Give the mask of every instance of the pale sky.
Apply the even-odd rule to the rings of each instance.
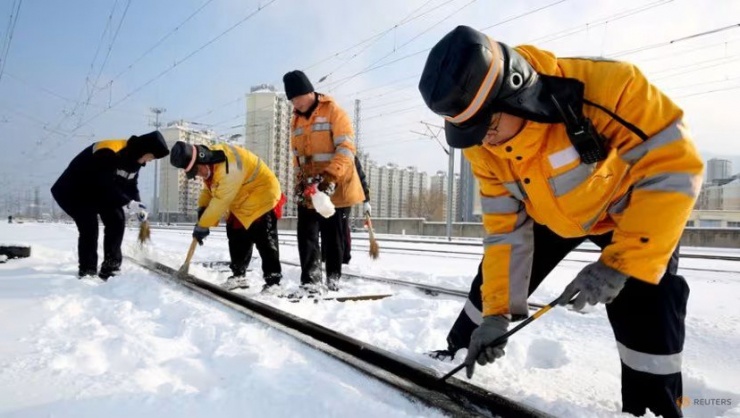
[[[282,89],[282,74],[293,69],[304,69],[318,91],[333,95],[351,115],[354,99],[362,100],[361,143],[378,163],[393,162],[431,172],[446,168],[446,156],[436,143],[411,131],[424,131],[420,121],[441,125],[442,121],[426,109],[416,88],[428,51],[442,36],[459,24],[472,26],[511,46],[530,43],[563,56],[605,56],[634,62],[684,109],[697,145],[705,156],[740,156],[740,136],[734,124],[740,117],[740,2],[731,0],[551,0],[509,1],[477,0],[311,0],[65,0],[4,0],[0,5],[0,195],[42,187],[42,197],[74,155],[94,140],[150,132],[151,107],[165,107],[164,122],[181,119],[197,122],[225,136],[244,132],[244,96],[254,84],[271,83]],[[151,194],[151,167],[143,170],[142,194]],[[733,25],[736,27],[686,40],[680,39]],[[734,172],[740,171],[740,160],[735,160]]]

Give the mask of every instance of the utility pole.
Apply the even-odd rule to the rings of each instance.
[[[33,212],[33,216],[35,220],[39,220],[41,217],[41,208],[39,191],[39,187],[37,186],[34,190],[34,197]]]
[[[421,121],[424,126],[425,124],[426,132],[411,132],[428,137],[436,140],[439,145],[448,156],[447,196],[446,211],[446,231],[448,241],[451,241],[452,227],[452,219],[453,215],[452,207],[454,178],[454,159],[455,155],[454,148],[450,147],[445,147],[440,140],[439,136],[444,132],[444,127]]]
[[[155,218],[160,221],[159,216],[158,175],[159,177],[159,161],[155,160],[154,188],[153,193],[153,213],[155,214]],[[155,127],[158,131],[161,126],[160,118],[160,114],[166,112],[165,108],[152,107],[150,110],[155,116],[155,121],[149,124]]]
[[[356,154],[359,159],[361,151],[360,147],[361,139],[361,100],[355,98],[354,105],[354,116],[353,127],[355,140]],[[351,214],[352,218],[365,217],[361,215],[362,210],[356,205],[352,208],[352,212]],[[371,196],[365,196],[368,198]]]
[[[355,145],[359,155],[360,150],[361,128],[361,100],[356,99],[354,103],[354,127],[353,125],[355,140]]]

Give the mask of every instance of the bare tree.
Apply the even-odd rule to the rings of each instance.
[[[445,194],[439,190],[422,190],[420,194],[410,199],[409,204],[409,210],[410,216],[433,221],[442,221],[444,217]]]

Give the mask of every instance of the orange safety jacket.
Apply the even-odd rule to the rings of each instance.
[[[349,207],[363,201],[365,197],[360,180],[355,167],[355,154],[354,135],[351,122],[347,115],[336,103],[332,98],[325,95],[318,95],[319,102],[316,108],[308,118],[294,114],[292,120],[291,148],[294,155],[294,166],[296,170],[296,184],[300,184],[302,180],[320,174],[327,176],[329,180],[335,182],[336,187],[334,193],[331,197],[332,202],[337,208]]]
[[[618,271],[645,282],[657,284],[663,275],[670,257],[678,243],[701,186],[703,163],[689,136],[680,108],[648,81],[637,68],[630,63],[578,58],[560,58],[531,46],[522,46],[515,49],[541,74],[578,79],[585,84],[584,98],[612,112],[639,130],[638,134],[598,107],[584,104],[583,111],[607,141],[608,157],[594,164],[584,164],[568,138],[564,124],[549,124],[526,121],[522,130],[510,141],[496,146],[484,145],[463,149],[480,186],[483,223],[485,227],[482,295],[484,316],[507,314],[524,318],[528,313],[526,303],[533,256],[533,221],[544,225],[562,237],[579,237],[613,232],[612,243],[603,250],[600,260]]]

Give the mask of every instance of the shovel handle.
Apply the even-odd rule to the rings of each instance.
[[[189,265],[194,254],[194,252],[198,243],[198,241],[194,238],[193,238],[186,257],[184,264],[185,266]]]

